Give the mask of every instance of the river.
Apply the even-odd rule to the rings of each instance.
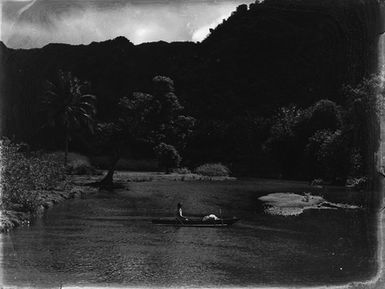
[[[287,217],[266,215],[257,197],[276,191],[302,192],[309,188],[299,183],[279,183],[250,180],[222,182],[199,182],[159,181],[132,183],[126,188],[112,193],[102,192],[81,199],[71,200],[53,207],[27,227],[22,227],[0,237],[4,248],[1,255],[2,284],[19,286],[46,287],[78,285],[100,286],[104,285],[147,286],[244,286],[267,285],[306,285],[337,284],[369,278],[375,274],[376,267],[375,220],[365,209],[349,210],[306,210],[302,215]],[[152,225],[151,218],[172,216],[179,201],[183,202],[185,215],[197,217],[209,213],[240,217],[241,221],[230,228],[195,228]],[[323,192],[324,197],[330,201],[358,204],[364,194],[339,190]]]

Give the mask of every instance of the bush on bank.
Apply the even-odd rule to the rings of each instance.
[[[195,172],[198,174],[205,176],[229,176],[230,174],[230,170],[224,165],[220,163],[210,163],[199,166],[195,170]]]
[[[68,164],[66,167],[66,172],[71,175],[91,175],[96,173],[96,171],[92,166],[88,160],[84,159],[76,159],[72,161],[68,163]]]

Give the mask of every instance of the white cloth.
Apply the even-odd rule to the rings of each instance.
[[[209,215],[205,216],[204,216],[202,220],[203,221],[215,220],[219,220],[219,219],[216,215],[212,214]]]

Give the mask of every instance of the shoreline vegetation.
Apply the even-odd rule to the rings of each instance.
[[[0,232],[4,232],[17,226],[29,223],[32,218],[43,213],[45,209],[49,208],[56,204],[65,200],[77,197],[81,197],[95,189],[90,187],[77,185],[73,183],[71,175],[67,174],[66,170],[69,168],[63,165],[63,153],[50,153],[43,151],[31,151],[26,144],[15,143],[6,138],[1,140],[0,144],[1,150],[1,173]]]
[[[63,152],[31,151],[28,145],[14,143],[7,139],[3,139],[1,144],[2,162],[2,192],[0,222],[0,232],[7,232],[16,227],[30,224],[31,220],[44,214],[45,210],[51,208],[56,204],[75,198],[87,198],[88,195],[95,194],[100,190],[106,190],[100,186],[100,182],[105,176],[107,168],[94,162],[89,158],[83,155],[71,152],[67,154],[67,164],[63,164]],[[124,165],[114,172],[114,189],[128,189],[128,184],[133,183],[159,181],[171,182],[208,181],[236,181],[236,177],[230,176],[231,172],[227,167],[219,163],[200,165],[193,171],[185,167],[175,169],[169,172],[132,170],[132,166],[124,171]],[[329,203],[320,196],[298,195],[289,192],[283,193],[274,190],[274,184],[280,186],[285,183],[290,187],[291,182],[295,186],[298,182],[308,188],[312,188],[316,191],[335,187],[319,179],[314,180],[310,183],[303,181],[294,181],[279,179],[268,179],[270,189],[265,196],[259,199],[265,203],[266,208],[265,213],[286,216],[296,216],[311,204],[304,201],[307,197],[318,201],[314,206],[322,206]],[[362,186],[348,183],[344,186],[337,187],[351,190],[363,190]],[[260,179],[262,187],[265,179]],[[301,206],[295,206],[300,200]],[[122,159],[125,163],[130,161]],[[260,178],[251,178],[255,180]]]
[[[100,182],[104,174],[102,170],[94,168],[88,158],[82,155],[68,152],[66,165],[63,164],[63,152],[56,152],[50,153],[42,151],[30,151],[28,145],[14,143],[5,138],[1,142],[2,182],[2,193],[0,207],[0,232],[6,232],[16,227],[29,224],[31,220],[42,215],[44,211],[63,201],[76,198],[85,198],[89,195],[97,193],[101,189]],[[126,184],[131,182],[170,181],[231,181],[237,178],[229,176],[230,172],[226,167],[220,164],[207,164],[198,168],[199,173],[192,172],[186,168],[180,168],[168,173],[164,172],[116,171],[114,175],[114,187],[119,188],[124,188]]]
[[[82,198],[91,193],[95,193],[97,189],[86,186],[71,185],[73,187],[70,189],[62,190],[58,188],[55,190],[46,191],[42,191],[38,192],[36,197],[40,199],[40,205],[36,209],[36,211],[32,212],[25,211],[21,208],[20,204],[14,203],[7,208],[6,209],[2,208],[0,216],[0,232],[3,233],[8,231],[19,226],[25,225],[29,225],[30,221],[34,218],[38,217],[43,214],[45,210],[51,208],[55,205],[60,203],[66,200],[77,198]]]
[[[38,208],[33,212],[27,212],[23,211],[21,205],[16,203],[10,204],[7,209],[2,208],[0,216],[0,232],[3,233],[8,231],[18,226],[29,225],[31,219],[41,216],[46,209],[50,209],[55,205],[70,199],[79,198],[87,198],[88,195],[97,193],[98,189],[91,185],[101,179],[101,174],[94,174],[92,175],[69,175],[65,185],[61,184],[56,188],[52,190],[42,191],[37,192],[37,197],[41,200]],[[214,177],[204,176],[192,173],[188,174],[183,174],[173,173],[167,174],[160,172],[137,172],[117,171],[115,174],[115,183],[119,186],[124,187],[124,184],[131,182],[147,182],[163,180],[164,181],[232,181],[237,179],[233,177]]]
[[[67,175],[66,180],[61,183],[54,189],[35,192],[40,200],[39,205],[33,212],[27,212],[23,210],[20,204],[12,203],[6,208],[2,205],[0,217],[0,233],[5,233],[19,226],[28,226],[33,219],[41,217],[47,209],[55,208],[54,206],[68,200],[79,198],[86,199],[88,195],[97,194],[100,189],[92,185],[102,178],[101,171],[97,171],[93,174],[73,175]],[[303,194],[294,194],[289,192],[283,193],[267,193],[258,200],[266,205],[265,214],[288,216],[295,216],[303,212],[303,210],[315,207],[320,207],[326,204],[332,204],[324,208],[331,209],[341,207],[341,205],[328,202],[316,193],[315,195]],[[188,174],[155,172],[116,171],[114,177],[117,187],[126,189],[129,183],[151,182],[153,181],[178,182],[211,181],[215,182],[230,181],[236,181],[238,178],[227,176],[205,176],[192,173]],[[298,184],[302,184],[306,187],[312,188],[317,191],[323,189],[341,188],[350,189],[346,186],[313,185],[303,181],[284,180],[276,179],[259,179],[262,186],[267,180],[269,188],[274,189],[274,183],[279,188],[284,184],[290,185],[291,183],[296,189]],[[301,202],[301,208],[296,208],[296,202]],[[306,197],[310,197],[310,202],[306,202]],[[360,208],[357,206],[351,206],[352,209]],[[287,205],[288,197],[291,204]],[[312,200],[318,200],[313,204]],[[280,195],[284,195],[283,199]]]

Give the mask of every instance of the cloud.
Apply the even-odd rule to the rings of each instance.
[[[231,10],[230,13],[227,13],[218,18],[214,21],[208,25],[201,27],[194,31],[192,34],[191,40],[195,42],[199,42],[205,39],[210,33],[210,29],[213,28],[214,28],[224,20],[222,19],[224,19],[228,18],[231,13]]]
[[[18,15],[20,16],[24,11],[28,10],[31,6],[35,4],[36,1],[37,3],[37,0],[16,0],[16,3],[17,2],[29,2],[29,3],[18,11]],[[15,1],[15,0],[12,0],[14,1]]]
[[[4,24],[2,28],[3,33],[2,38],[9,47],[20,48],[40,47],[50,43],[88,44],[93,41],[102,41],[120,36],[124,36],[136,44],[146,42],[162,40],[167,41],[201,41],[208,35],[209,28],[213,28],[233,12],[242,1],[227,1],[215,2],[211,1],[187,2],[171,2],[152,4],[142,4],[135,2],[127,2],[123,5],[113,5],[102,8],[90,5],[70,7],[62,11],[52,11],[48,9],[37,10],[33,5],[34,0],[22,8],[20,17],[16,19],[3,19]]]

